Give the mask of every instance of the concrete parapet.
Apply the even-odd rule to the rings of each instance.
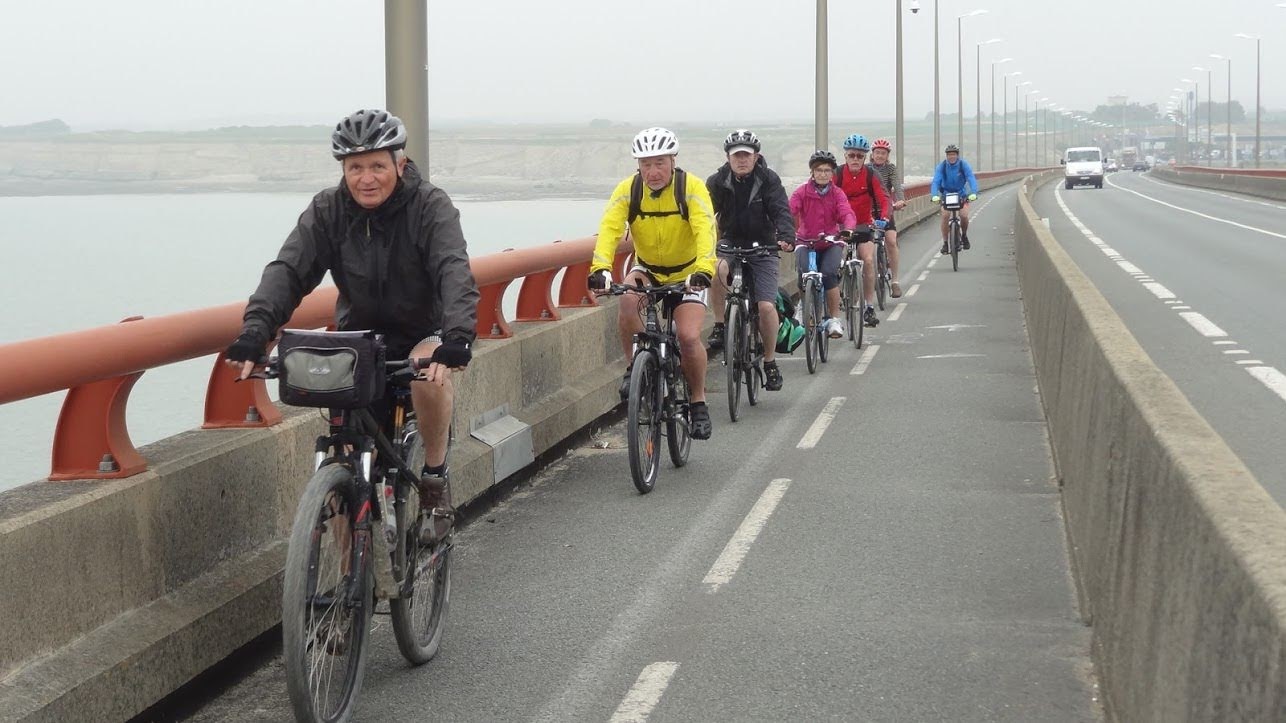
[[[1086,618],[1093,626],[1093,651],[1109,715],[1123,721],[1286,721],[1286,514],[1134,339],[1111,307],[1043,225],[1024,195],[1016,215],[1018,266],[1029,335],[1060,480],[1069,536]]]
[[[1246,194],[1282,201],[1286,201],[1286,178],[1249,175],[1233,172],[1223,173],[1206,171],[1196,172],[1185,172],[1162,166],[1155,166],[1151,172],[1153,176],[1159,179],[1178,184]]]

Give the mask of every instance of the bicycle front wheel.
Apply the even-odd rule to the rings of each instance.
[[[429,545],[420,542],[422,527],[434,523],[426,513],[421,512],[418,494],[412,486],[399,479],[396,484],[403,502],[396,510],[398,539],[401,543],[396,552],[396,568],[405,571],[399,588],[403,597],[389,600],[392,629],[400,652],[412,665],[421,665],[432,659],[438,652],[444,630],[451,583],[451,546],[449,537]],[[418,434],[412,437],[413,453],[406,458],[412,470],[417,470],[423,462],[423,447]]]
[[[807,369],[810,374],[815,373],[817,364],[816,333],[818,323],[815,305],[816,300],[814,290],[815,281],[811,278],[805,280],[800,298],[801,312],[801,318],[805,327],[804,341]]]
[[[860,278],[851,267],[845,266],[842,284],[842,297],[841,301],[850,340],[854,341],[855,345],[860,346],[861,318],[859,311],[861,307],[860,300]]]
[[[757,310],[748,315],[746,327],[745,350],[742,356],[744,369],[743,374],[743,381],[746,387],[747,400],[751,406],[756,406],[758,399],[758,394],[762,379],[762,369],[760,365],[762,358],[762,341],[759,329],[759,319]]]
[[[285,567],[282,606],[283,652],[289,695],[297,721],[346,722],[353,713],[364,673],[370,616],[373,608],[373,579],[354,532],[361,503],[357,498],[352,470],[335,463],[319,469],[307,485],[298,506],[289,541]]]
[[[743,327],[744,313],[740,302],[734,299],[728,303],[725,315],[725,338],[724,361],[726,372],[726,389],[730,421],[735,423],[739,417],[739,405],[740,401],[744,338],[744,331]]]
[[[889,273],[886,252],[883,246],[878,246],[877,251],[876,286],[877,307],[881,311],[885,310],[886,297],[889,285]]]
[[[829,343],[829,332],[821,322],[827,311],[826,298],[826,293],[822,284],[818,283],[814,285],[816,297],[815,303],[816,329],[819,360],[824,363],[828,361]]]
[[[953,271],[958,271],[958,266],[959,254],[961,247],[961,230],[958,222],[953,222],[951,226],[949,243],[952,260]]]
[[[641,494],[646,494],[653,489],[658,474],[662,412],[660,389],[661,372],[656,354],[650,351],[643,351],[636,355],[631,377],[627,411],[628,449],[632,481]]]
[[[680,373],[670,387],[665,406],[666,410],[666,425],[667,445],[671,461],[676,468],[682,467],[686,464],[691,446],[688,387],[685,377]]]

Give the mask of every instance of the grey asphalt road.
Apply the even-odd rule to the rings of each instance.
[[[810,377],[801,358],[784,360],[785,390],[767,394],[735,424],[728,422],[720,365],[710,370],[714,439],[694,444],[689,465],[677,471],[666,462],[654,492],[639,496],[629,482],[622,427],[615,424],[556,462],[460,532],[448,631],[439,657],[419,669],[402,662],[383,617],[378,619],[358,720],[571,721],[645,720],[658,721],[798,721],[811,720],[1101,721],[1086,628],[1078,615],[1058,497],[1018,296],[1011,231],[1015,188],[984,196],[959,273],[936,257],[936,231],[918,227],[903,234],[906,296],[888,310],[863,351],[835,341],[830,361]],[[192,715],[193,721],[286,721],[290,716],[280,659],[274,659]]]
[[[1286,503],[1286,447],[1280,443],[1286,422],[1286,322],[1286,203],[1168,184],[1145,175],[1122,172],[1110,175],[1104,189],[1048,187],[1038,192],[1036,208],[1064,247],[1109,301],[1145,350],[1240,457],[1279,504]]]

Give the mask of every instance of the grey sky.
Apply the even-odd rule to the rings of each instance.
[[[79,130],[108,127],[189,128],[240,123],[328,123],[358,107],[383,104],[383,3],[378,0],[55,0],[0,0],[4,21],[0,28],[0,126],[60,117]],[[706,120],[728,123],[766,119],[811,120],[813,104],[814,1],[810,0],[549,0],[429,0],[430,105],[433,120],[575,121],[601,117],[641,124]],[[983,106],[989,107],[989,61],[1013,56],[1001,69],[1017,71],[1053,102],[1088,110],[1115,93],[1161,106],[1182,77],[1197,79],[1206,98],[1206,77],[1192,66],[1214,67],[1215,100],[1226,95],[1225,65],[1207,56],[1216,52],[1233,57],[1233,98],[1253,108],[1255,43],[1232,37],[1238,32],[1263,34],[1263,104],[1272,109],[1286,106],[1286,11],[1273,0],[1234,0],[1214,5],[1193,0],[941,0],[943,112],[956,108],[956,17],[980,7],[989,13],[964,19],[966,115],[974,114],[974,44],[998,36],[1003,42],[983,47]],[[894,0],[830,0],[831,118],[892,118],[894,111]],[[932,108],[932,0],[921,0],[921,11],[904,19],[907,114],[919,118]]]

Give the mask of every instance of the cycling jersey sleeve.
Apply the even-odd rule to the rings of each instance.
[[[905,201],[904,186],[902,176],[900,169],[895,166],[892,170],[891,177],[892,177],[893,195],[894,201],[900,202]]]
[[[834,199],[836,208],[838,215],[838,221],[840,230],[848,229],[850,230],[855,228],[857,224],[856,214],[854,212],[851,205],[842,191],[834,187],[828,197]]]
[[[322,219],[323,211],[316,196],[307,209],[300,215],[295,228],[289,235],[276,258],[265,267],[259,285],[248,301],[243,317],[243,329],[260,335],[265,339],[272,339],[280,328],[287,322],[304,297],[319,285],[330,265],[329,249]]]
[[[629,211],[629,201],[632,176],[619,183],[614,191],[605,209],[601,220],[591,266],[591,273],[600,270],[611,270],[616,250],[625,233]]]
[[[964,178],[970,193],[977,194],[979,188],[977,179],[970,165],[962,159],[961,161]]]
[[[458,211],[443,190],[435,188],[429,198],[429,205],[424,217],[422,232],[427,240],[426,271],[433,279],[439,307],[442,311],[442,340],[463,344],[472,343],[476,338],[477,307],[480,296],[471,268]]]
[[[888,219],[892,217],[893,209],[887,192],[883,183],[876,172],[868,167],[868,171],[870,175],[870,185],[874,191],[875,209],[874,218],[879,218]]]
[[[715,252],[716,224],[711,196],[704,183],[698,177],[687,175],[687,203],[689,211],[689,223],[694,239],[696,260],[693,270],[705,273],[713,278],[715,274],[716,264]]]
[[[773,224],[775,231],[776,240],[780,242],[794,242],[796,232],[791,203],[787,196],[779,175],[769,169],[767,176],[767,181],[764,188],[764,197],[766,210]]]
[[[942,186],[945,181],[943,170],[945,163],[939,163],[935,168],[931,183],[930,196],[941,196]]]

